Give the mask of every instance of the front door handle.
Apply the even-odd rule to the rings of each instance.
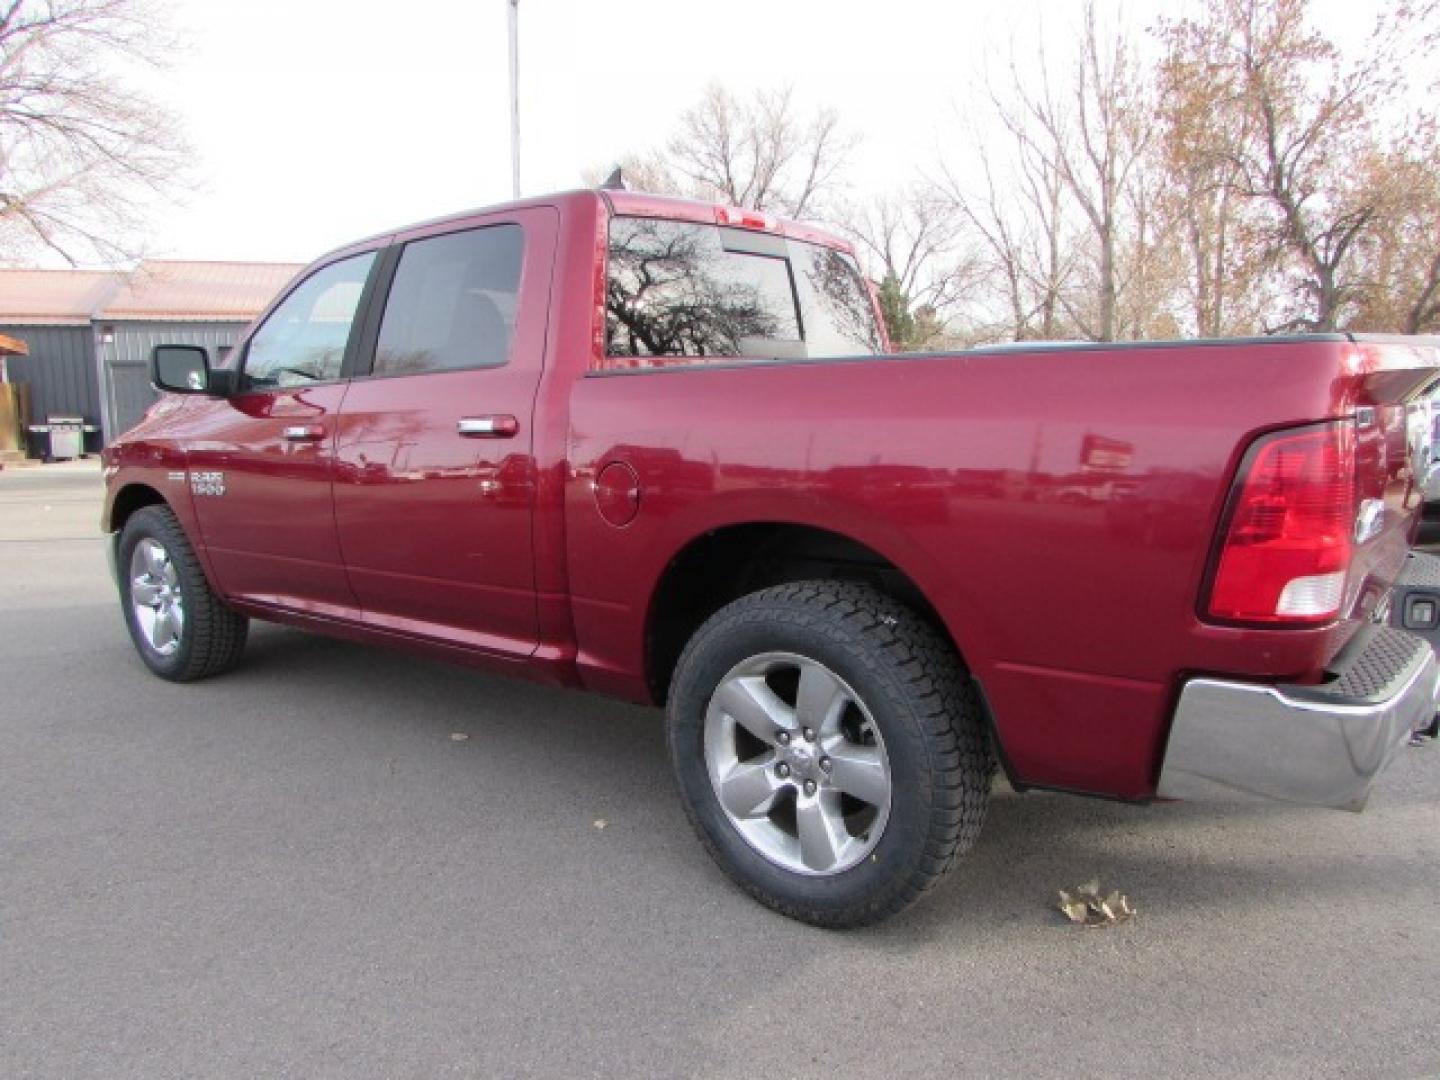
[[[325,431],[322,425],[297,425],[285,427],[282,432],[284,440],[292,442],[312,442],[317,441],[324,437]]]
[[[512,415],[493,414],[491,415],[461,418],[457,424],[458,433],[463,437],[480,438],[512,438],[519,432],[518,420]]]

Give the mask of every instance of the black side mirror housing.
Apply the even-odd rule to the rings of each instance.
[[[192,345],[158,345],[152,351],[150,370],[151,383],[157,390],[173,393],[227,396],[234,392],[236,380],[235,372],[224,369],[211,370],[207,352],[203,347]]]

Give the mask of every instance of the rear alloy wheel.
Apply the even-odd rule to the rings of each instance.
[[[866,858],[883,834],[891,803],[891,776],[883,742],[871,715],[854,691],[823,663],[790,653],[768,653],[742,661],[723,679],[711,700],[705,719],[705,754],[711,785],[728,820],[755,851],[780,867],[801,874],[834,874],[848,869]]]
[[[932,886],[973,843],[982,825],[995,766],[974,691],[949,642],[913,610],[866,585],[809,580],[770,588],[739,599],[712,616],[692,637],[677,666],[667,707],[667,732],[672,762],[689,817],[705,847],[729,876],[760,902],[792,917],[824,927],[854,927],[879,921],[906,907]]]
[[[152,672],[170,681],[189,682],[228,670],[240,661],[247,635],[248,619],[228,608],[210,586],[196,554],[174,513],[167,506],[155,505],[138,510],[126,522],[117,544],[119,587],[126,624],[139,655]]]

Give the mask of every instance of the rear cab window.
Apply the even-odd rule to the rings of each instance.
[[[835,249],[774,234],[665,219],[618,216],[610,220],[605,305],[607,366],[623,368],[666,366],[712,358],[727,360],[825,359],[879,354],[884,348],[870,295],[851,256]]]

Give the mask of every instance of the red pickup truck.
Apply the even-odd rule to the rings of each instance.
[[[1232,796],[1358,809],[1383,766],[1436,712],[1440,561],[1410,553],[1429,456],[1427,396],[1440,379],[1440,342],[1323,336],[889,355],[875,304],[846,244],[809,227],[746,211],[621,191],[582,191],[500,206],[369,238],[309,266],[219,363],[195,347],[161,346],[151,360],[154,384],[170,393],[107,451],[105,516],[125,619],[142,660],[160,677],[186,682],[237,664],[250,617],[281,622],[663,706],[678,790],[701,840],[732,879],[765,904],[821,926],[854,926],[887,917],[921,895],[977,838],[997,767],[1014,785],[1136,800]]]

